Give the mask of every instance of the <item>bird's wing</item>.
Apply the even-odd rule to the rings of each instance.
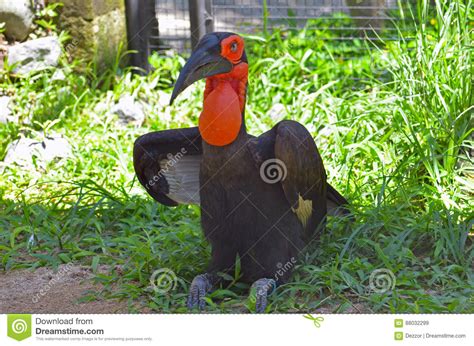
[[[344,208],[348,203],[345,198],[326,182],[326,174],[323,163],[315,143],[311,135],[304,126],[294,121],[281,121],[273,129],[262,135],[249,147],[259,167],[262,178],[270,181],[279,174],[281,178],[279,182],[290,205],[292,210],[297,216],[307,232],[313,233],[326,215],[342,215],[350,212]],[[270,175],[270,180],[266,175]]]
[[[275,152],[275,159],[280,160],[285,169],[286,176],[282,179],[281,183],[286,197],[289,202],[293,212],[297,215],[303,226],[308,231],[314,231],[318,225],[324,218],[327,212],[326,195],[327,195],[326,178],[326,174],[323,163],[315,143],[312,137],[305,127],[294,121],[282,121],[277,125],[274,148]]]
[[[167,206],[175,206],[179,204],[199,204],[199,173],[202,154],[202,141],[197,127],[161,131],[149,133],[140,137],[135,141],[133,154],[134,168],[139,181],[154,199]]]

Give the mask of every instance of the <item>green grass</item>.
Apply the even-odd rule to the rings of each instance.
[[[250,69],[247,123],[252,134],[258,135],[277,123],[267,115],[275,103],[282,103],[286,110],[285,118],[299,120],[314,136],[324,161],[330,182],[350,200],[356,220],[331,219],[327,231],[297,263],[292,282],[280,287],[271,299],[269,312],[307,312],[323,307],[334,312],[354,311],[394,312],[474,312],[474,250],[472,232],[474,203],[472,150],[473,146],[472,91],[472,1],[444,1],[436,8],[423,8],[424,0],[413,15],[416,19],[413,40],[401,40],[373,46],[361,40],[339,43],[326,40],[328,32],[311,30],[280,32],[267,36],[246,38]],[[60,66],[67,78],[63,81],[51,81],[54,69],[23,78],[12,77],[7,71],[0,73],[0,89],[14,97],[14,109],[23,124],[0,124],[0,159],[4,157],[7,144],[21,135],[37,138],[52,132],[61,133],[68,138],[73,148],[73,157],[30,170],[15,166],[5,168],[0,179],[0,269],[11,270],[73,262],[90,266],[109,265],[109,273],[96,273],[96,280],[104,284],[103,297],[129,299],[132,312],[144,305],[158,312],[184,312],[188,285],[194,276],[204,271],[209,257],[209,248],[202,235],[199,222],[199,208],[191,206],[169,208],[156,204],[137,183],[132,166],[132,149],[135,138],[150,131],[195,126],[201,105],[203,82],[193,87],[171,107],[167,106],[173,82],[185,60],[181,57],[153,56],[152,63],[157,69],[146,77],[133,76],[117,64],[98,76],[93,67],[76,74],[77,62],[69,63],[65,57]],[[208,300],[210,312],[247,312],[253,310],[247,287],[230,279],[230,284],[213,293]],[[107,110],[123,93],[132,93],[148,105],[146,124],[140,128],[118,126]],[[155,293],[150,287],[149,278],[156,269],[171,269],[177,276],[174,288],[163,294]],[[369,284],[371,272],[382,268],[390,270],[396,278],[395,290],[383,293],[372,292]],[[354,46],[371,49],[353,51]]]

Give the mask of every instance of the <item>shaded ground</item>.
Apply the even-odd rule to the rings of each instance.
[[[128,313],[126,301],[110,300],[101,300],[82,302],[77,301],[91,291],[97,291],[101,289],[101,285],[93,283],[92,279],[93,275],[89,267],[69,265],[61,265],[56,272],[48,268],[39,268],[33,271],[24,269],[0,273],[0,313]]]

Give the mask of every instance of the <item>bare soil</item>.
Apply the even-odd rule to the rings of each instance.
[[[0,313],[84,313],[128,313],[127,302],[112,299],[81,302],[77,301],[92,291],[100,291],[102,286],[92,281],[93,274],[88,266],[70,265],[60,265],[57,271],[49,268],[39,268],[33,271],[24,269],[5,272],[0,272]]]
[[[14,313],[53,314],[69,313],[74,314],[81,313],[98,314],[129,313],[127,302],[115,299],[80,300],[94,292],[100,292],[103,286],[93,282],[94,275],[89,267],[77,265],[68,264],[59,266],[57,270],[44,267],[33,270],[21,269],[4,272],[0,272],[0,314]],[[373,313],[364,303],[356,302],[344,313]],[[320,307],[315,313],[331,314],[335,312],[336,306],[327,304]],[[142,313],[151,313],[150,308],[135,306],[135,311]],[[106,272],[109,268],[99,267],[99,272]],[[245,309],[234,313],[246,313]]]

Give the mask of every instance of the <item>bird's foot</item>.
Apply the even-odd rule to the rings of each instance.
[[[263,278],[254,282],[251,289],[255,289],[255,309],[257,313],[263,313],[267,306],[267,297],[273,293],[276,288],[276,282],[272,279]]]
[[[187,302],[187,306],[190,310],[197,306],[200,310],[204,310],[206,304],[204,298],[207,293],[211,290],[213,286],[211,278],[211,275],[206,273],[206,274],[197,275],[193,280],[190,287]]]

